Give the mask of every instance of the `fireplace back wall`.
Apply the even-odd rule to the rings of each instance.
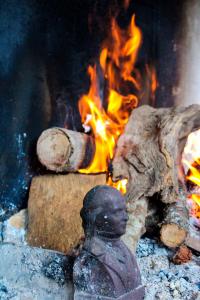
[[[0,151],[1,155],[0,174],[0,222],[15,212],[26,206],[29,184],[32,176],[44,172],[37,161],[35,154],[35,146],[37,138],[43,130],[51,126],[67,126],[71,129],[81,131],[82,127],[77,107],[77,101],[80,95],[88,91],[89,80],[86,74],[88,63],[94,63],[98,56],[100,45],[107,32],[109,16],[114,13],[120,8],[119,22],[123,26],[129,23],[131,14],[136,13],[136,22],[143,32],[143,41],[138,60],[138,67],[142,69],[146,63],[155,64],[159,85],[156,94],[155,106],[171,106],[174,102],[173,88],[176,84],[177,80],[176,66],[179,53],[179,30],[183,1],[178,1],[144,0],[130,1],[130,5],[127,11],[122,9],[122,1],[93,0],[56,1],[52,0],[46,1],[26,0],[18,1],[0,0],[0,98],[1,102],[0,119]]]

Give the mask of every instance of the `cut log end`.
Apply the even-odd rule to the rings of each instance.
[[[37,144],[37,153],[39,161],[49,170],[59,172],[75,172],[90,165],[94,155],[95,151],[95,144],[93,138],[83,133],[73,131],[63,128],[51,128],[44,131],[39,138]]]
[[[160,238],[163,243],[170,248],[175,248],[181,245],[184,241],[186,237],[187,233],[187,231],[183,228],[179,227],[177,224],[172,224],[163,224],[160,233]]]
[[[67,163],[71,152],[71,148],[69,140],[66,135],[65,136],[62,132],[55,128],[56,129],[52,129],[44,131],[40,137],[37,144],[37,151],[38,157],[40,161],[44,166],[48,166],[48,170],[58,171],[64,167]]]

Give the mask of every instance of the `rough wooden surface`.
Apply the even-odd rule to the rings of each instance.
[[[127,224],[126,230],[126,234],[122,237],[122,239],[132,252],[135,252],[137,244],[138,241],[142,234],[145,233],[145,220],[147,213],[148,203],[146,198],[143,198],[139,200],[141,201],[135,202],[130,202],[130,200],[127,204],[127,209],[129,217]]]
[[[49,170],[60,172],[66,172],[64,171],[72,172],[76,171],[80,168],[84,168],[88,166],[91,162],[93,158],[95,150],[95,144],[92,138],[86,134],[73,131],[63,128],[51,128],[42,132],[38,140],[37,145],[37,153],[39,161]]]
[[[181,174],[182,170],[180,160],[183,149],[188,136],[191,132],[200,128],[200,106],[194,105],[184,108],[179,107],[175,108],[155,109],[149,106],[145,105],[134,110],[131,115],[124,132],[120,137],[118,141],[116,151],[113,162],[113,179],[116,180],[120,178],[128,178],[127,197],[133,201],[137,200],[144,196],[151,197],[156,193],[160,193],[160,199],[165,203],[175,203],[179,195],[179,180],[182,180]]]
[[[185,184],[185,179],[181,162],[181,157],[188,135],[192,132],[200,128],[200,105],[192,105],[188,107],[164,108],[156,109],[146,105],[138,108],[133,111],[125,128],[124,132],[120,137],[118,141],[112,165],[113,169],[113,181],[123,178],[127,178],[128,180],[126,197],[128,202],[132,203],[136,203],[144,198],[148,199],[156,194],[159,196],[157,198],[165,204],[175,203],[180,197],[180,191],[186,193]]]
[[[185,241],[185,244],[189,247],[199,252],[200,252],[200,232],[199,223],[198,226],[196,224],[192,223],[192,219],[190,219],[189,230],[188,234]]]
[[[161,229],[160,234],[161,240],[164,244],[170,248],[175,248],[181,245],[184,241],[186,237],[186,233],[185,230],[180,227],[176,224],[172,223],[168,224],[164,224]]]
[[[28,215],[29,219],[27,240],[30,245],[56,250],[67,253],[76,245],[83,234],[80,215],[80,210],[82,206],[82,202],[85,195],[91,188],[97,185],[106,183],[106,174],[96,175],[68,174],[66,175],[50,175],[40,176],[33,178],[30,189],[28,205]]]

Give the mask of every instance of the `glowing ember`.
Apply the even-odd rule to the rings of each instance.
[[[90,166],[86,169],[78,170],[82,173],[92,173],[107,172],[109,163],[113,157],[116,142],[119,136],[123,131],[131,112],[138,104],[138,97],[134,94],[130,93],[130,89],[139,92],[141,89],[141,79],[140,72],[135,68],[135,64],[138,52],[141,45],[142,35],[140,30],[135,23],[135,17],[133,14],[130,24],[126,30],[119,27],[115,19],[111,19],[111,28],[108,38],[103,42],[98,64],[88,67],[88,72],[91,82],[88,94],[82,96],[79,100],[79,109],[83,126],[87,132],[90,128],[95,139],[96,149],[94,158]],[[116,187],[124,193],[126,192],[126,179],[114,184],[110,177],[107,183],[112,186]],[[156,80],[155,75],[151,75],[152,88],[155,92],[156,84]],[[100,80],[102,85],[102,78],[104,81],[104,91],[100,87]],[[125,1],[125,8],[129,3],[129,1]]]
[[[182,159],[183,164],[186,174],[188,174],[186,177],[187,180],[193,183],[197,186],[200,187],[200,130],[197,131],[192,133],[191,133],[188,138],[184,151],[183,156],[183,161]],[[190,197],[194,202],[192,209],[193,214],[195,212],[196,217],[200,217],[200,194],[192,194]]]

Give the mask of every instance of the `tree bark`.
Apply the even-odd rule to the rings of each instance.
[[[189,229],[188,234],[186,238],[185,244],[191,248],[199,252],[200,252],[200,219],[193,216],[191,216],[189,222]]]
[[[183,195],[181,199],[180,197],[177,202],[168,205],[165,209],[165,216],[163,221],[162,224],[160,232],[160,238],[163,243],[167,246],[171,248],[175,248],[181,245],[184,241],[187,235],[189,227],[189,222],[188,224],[189,216],[189,212],[187,208],[186,198]]]
[[[167,206],[175,202],[174,210],[180,198],[187,193],[186,189],[185,178],[181,161],[183,150],[189,134],[194,131],[200,128],[200,105],[192,105],[188,107],[163,108],[157,109],[146,105],[135,109],[132,113],[126,126],[124,132],[120,137],[118,141],[112,165],[113,170],[112,174],[113,182],[126,177],[128,180],[126,196],[128,203],[137,203],[144,198],[149,199],[158,194],[157,201],[161,201]],[[188,218],[185,214],[184,220],[183,224],[188,223]],[[185,227],[178,223],[177,225],[185,232]],[[163,232],[165,227],[161,227]],[[184,232],[183,237],[186,237]]]
[[[142,198],[137,202],[133,202],[129,201],[127,204],[127,209],[129,217],[127,224],[126,230],[126,234],[122,237],[122,239],[132,252],[135,252],[137,245],[138,240],[140,239],[141,235],[145,233],[145,219],[147,215],[148,203],[147,199],[146,198]]]

